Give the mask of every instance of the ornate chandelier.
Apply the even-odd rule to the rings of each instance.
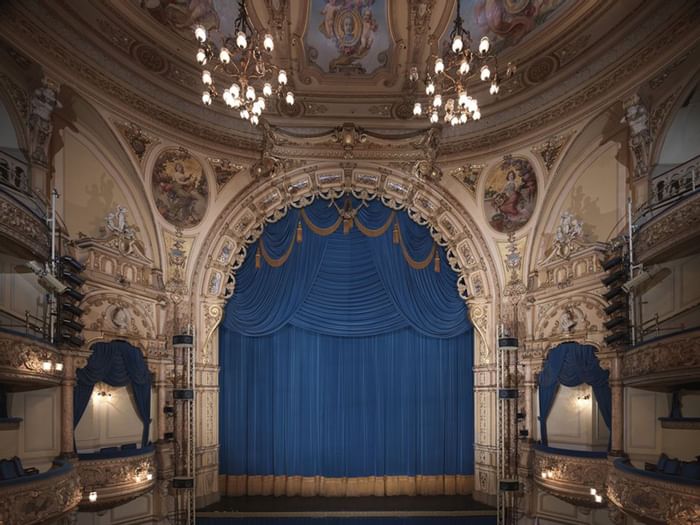
[[[195,26],[194,35],[200,46],[195,57],[200,66],[210,68],[202,70],[202,80],[204,87],[201,100],[207,107],[218,94],[215,84],[214,73],[219,73],[233,83],[223,91],[222,98],[227,106],[238,111],[241,118],[256,126],[262,113],[266,108],[267,102],[273,94],[290,105],[294,104],[294,93],[287,88],[288,79],[285,71],[271,63],[271,54],[274,48],[274,42],[271,34],[267,33],[262,36],[255,30],[248,15],[245,0],[239,0],[239,14],[234,23],[233,36],[225,36],[219,46],[207,38],[207,29],[201,25]]]
[[[468,93],[467,86],[477,74],[481,81],[490,82],[490,95],[499,93],[501,78],[498,72],[497,58],[491,50],[491,43],[486,35],[480,39],[478,50],[472,51],[472,41],[470,33],[464,27],[464,21],[460,14],[460,0],[458,0],[456,16],[453,23],[453,28],[449,36],[451,44],[450,49],[444,51],[443,56],[431,55],[426,71],[422,76],[425,94],[428,98],[424,108],[420,101],[414,101],[413,112],[414,116],[418,117],[425,114],[433,125],[441,120],[453,126],[464,124],[470,120],[479,120],[481,116],[477,99]],[[410,68],[409,77],[415,93],[420,77],[417,66]],[[509,62],[503,78],[508,79],[515,73],[515,66]]]

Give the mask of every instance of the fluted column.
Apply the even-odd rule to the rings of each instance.
[[[61,386],[61,455],[65,457],[75,455],[74,447],[73,406],[73,401],[75,382],[75,367],[74,356],[70,354],[64,354],[63,358],[64,374]]]
[[[156,437],[157,441],[163,441],[166,430],[166,420],[164,411],[166,404],[166,389],[165,364],[161,362],[158,365],[158,370],[156,382],[157,408],[157,435]]]
[[[525,427],[528,431],[528,435],[530,439],[534,439],[536,424],[536,413],[534,405],[534,392],[536,383],[534,379],[533,367],[532,363],[527,363],[524,369],[524,395],[525,423]]]
[[[611,455],[619,456],[624,455],[624,393],[621,375],[621,360],[620,356],[615,356],[612,360],[612,364],[610,372],[610,383],[612,398],[611,439]]]

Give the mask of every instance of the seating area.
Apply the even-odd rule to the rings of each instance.
[[[652,472],[657,474],[674,478],[674,481],[700,481],[700,455],[693,461],[683,461],[677,458],[671,458],[662,452],[656,464],[650,463],[645,463],[645,472]]]
[[[35,468],[24,468],[19,457],[16,456],[10,459],[0,459],[0,483],[10,481],[14,481],[20,478],[39,474],[39,470]]]
[[[154,446],[151,442],[145,447],[138,447],[136,443],[131,443],[118,446],[113,446],[103,447],[97,452],[79,453],[78,456],[81,461],[86,460],[92,460],[125,457],[149,453],[154,452]]]

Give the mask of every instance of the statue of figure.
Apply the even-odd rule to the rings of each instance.
[[[620,120],[627,123],[630,129],[629,146],[634,158],[634,178],[636,179],[647,176],[649,172],[650,153],[652,140],[649,125],[649,114],[647,109],[640,99],[638,95],[634,94],[623,102],[623,108],[626,115]]]
[[[50,139],[53,127],[51,117],[53,110],[62,107],[61,103],[57,100],[57,91],[54,85],[49,81],[44,79],[42,86],[35,90],[30,103],[30,108],[28,125],[30,133],[31,147],[31,156],[32,160],[43,166],[48,165],[48,151]]]
[[[560,223],[555,233],[554,248],[556,255],[566,260],[576,248],[580,241],[583,234],[582,222],[574,217],[570,212],[566,211],[561,216]]]
[[[572,311],[570,308],[566,308],[560,317],[559,322],[559,327],[562,333],[571,333],[578,322],[575,319]]]

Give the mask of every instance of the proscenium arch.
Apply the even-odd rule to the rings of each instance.
[[[322,162],[296,169],[282,175],[255,180],[240,192],[213,224],[194,263],[191,281],[196,292],[192,298],[193,316],[200,328],[200,350],[205,353],[223,313],[223,303],[232,294],[226,292],[226,283],[229,276],[235,277],[235,271],[245,259],[248,245],[256,241],[267,223],[274,222],[283,217],[291,207],[304,207],[317,198],[332,199],[350,193],[360,198],[379,199],[387,206],[397,210],[404,209],[414,221],[429,228],[436,242],[445,247],[449,263],[458,275],[457,288],[463,298],[467,301],[470,318],[484,345],[492,346],[494,317],[500,295],[500,286],[496,278],[496,267],[482,235],[467,210],[440,186],[420,180],[399,170],[368,162],[353,163]],[[226,240],[232,245],[230,258],[219,260],[219,251]],[[210,284],[218,278],[211,279],[216,273],[220,274],[220,286],[213,291]],[[480,362],[477,355],[474,363]]]

